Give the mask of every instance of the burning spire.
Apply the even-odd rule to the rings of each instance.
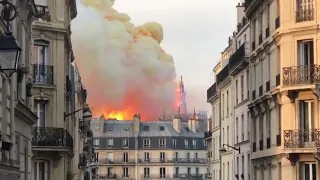
[[[180,80],[178,91],[178,103],[177,105],[180,110],[179,109],[180,113],[181,114],[186,114],[187,112],[186,94],[184,87],[183,79],[181,75]]]

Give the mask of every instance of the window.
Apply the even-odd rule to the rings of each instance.
[[[240,89],[241,93],[240,91],[241,95],[241,103],[244,99],[244,77],[245,76],[241,75],[240,82]]]
[[[113,153],[109,152],[108,151],[106,158],[107,162],[113,162]]]
[[[226,97],[227,95],[226,105],[227,107],[226,106],[227,110],[227,116],[229,116],[229,93],[227,89],[227,93]]]
[[[252,131],[253,129],[253,142],[256,142],[257,138],[257,130],[258,132],[257,123],[257,119],[256,118],[252,118],[253,126]]]
[[[252,42],[255,42],[256,36],[256,21],[258,20],[254,19],[252,23]],[[254,49],[255,48],[251,49],[254,50]]]
[[[186,139],[184,140],[185,148],[189,148],[188,141],[188,139]]]
[[[164,167],[160,167],[160,178],[165,178],[166,176],[166,168]]]
[[[240,176],[239,172],[240,173],[239,171],[239,166],[240,168],[239,163],[239,157],[237,157],[236,160],[237,168],[236,166],[237,170],[237,174]]]
[[[300,176],[302,176],[298,179],[303,180],[316,180],[317,178],[317,173],[316,162],[304,162],[300,163]]]
[[[144,178],[149,178],[150,176],[150,168],[144,168]]]
[[[160,131],[164,131],[165,129],[165,127],[164,126],[160,126],[159,129]]]
[[[204,147],[207,148],[207,142],[208,141],[204,140]]]
[[[150,139],[144,139],[144,142],[143,147],[145,148],[149,148],[150,146]]]
[[[298,63],[297,61],[298,66],[312,66],[314,63],[314,49],[313,40],[304,40],[302,41],[298,41]],[[310,72],[306,72],[309,70],[307,69],[303,72],[299,73],[301,77],[301,80],[303,80],[305,79],[310,81],[310,76],[307,76],[312,73]]]
[[[267,133],[266,131],[267,135],[267,137],[268,139],[271,135],[271,122],[270,117],[271,119],[270,115],[271,117],[271,112],[269,111],[266,115],[266,119]]]
[[[191,175],[191,168],[189,166],[187,169],[187,174],[190,175]]]
[[[263,61],[260,61],[260,86],[264,85],[263,84],[263,73],[264,75],[263,71],[264,73],[263,66]]]
[[[222,118],[224,118],[224,108],[225,110],[224,101],[224,94],[222,94],[222,100],[221,98],[222,103],[221,101],[222,111]]]
[[[128,167],[123,167],[123,177],[129,177],[129,174]]]
[[[190,152],[187,152],[186,157],[187,160],[190,160]]]
[[[174,152],[174,159],[177,161],[179,157],[179,156],[178,152]]]
[[[244,114],[242,114],[241,117],[241,140],[244,141]]]
[[[128,162],[128,154],[129,153],[125,152],[123,154],[123,162]]]
[[[108,131],[113,131],[113,127],[108,127]]]
[[[250,138],[250,123],[249,123],[251,119],[250,118],[250,113],[251,112],[247,111],[247,122],[246,120],[247,126],[247,140],[251,139]]]
[[[238,117],[236,117],[236,132],[235,130],[236,138],[236,143],[240,142],[238,140],[238,132],[239,128],[238,123]]]
[[[242,169],[242,173],[244,176],[244,165],[245,167],[244,163],[245,159],[244,161],[244,155],[242,155],[242,167],[241,165]],[[270,177],[272,177],[271,175]]]
[[[300,124],[300,130],[309,131],[315,128],[314,113],[314,103],[315,102],[306,100],[304,101],[299,101],[299,116],[300,121],[299,126]],[[313,140],[311,135],[307,136],[305,134],[305,138],[304,136],[303,140],[306,143],[312,143]]]
[[[230,177],[229,173],[230,175],[229,170],[230,166],[229,168],[229,162],[227,162],[227,180],[229,180],[229,175]]]
[[[42,160],[38,160],[34,162],[33,177],[34,180],[49,180],[49,175],[50,169],[49,162],[47,161]]]
[[[16,147],[15,145],[16,158],[17,162],[20,162],[20,136],[18,135],[16,135],[16,143],[15,141]],[[25,156],[28,156],[26,153]]]
[[[236,106],[238,103],[238,80],[236,80],[235,82],[236,90],[235,88],[236,102]]]
[[[150,161],[150,156],[149,152],[145,152],[144,155],[144,159],[146,162]]]
[[[175,167],[175,177],[178,177],[179,175],[179,167]]]
[[[266,11],[266,19],[267,27],[269,27],[270,21],[270,5],[268,5],[266,9],[267,13]]]
[[[249,99],[249,95],[250,91],[249,92],[250,86],[249,88],[249,83],[250,79],[249,81],[250,74],[249,76],[249,70],[247,70],[246,73],[246,80],[247,94],[247,99]]]
[[[129,140],[127,138],[123,138],[125,139],[122,139],[122,147],[128,148],[129,144]]]
[[[196,151],[194,154],[194,159],[198,160],[198,153]]]
[[[250,158],[250,154],[248,154],[247,157],[247,170],[248,174],[247,172],[248,176],[248,180],[250,179],[251,163],[250,165],[251,159]],[[281,180],[280,178],[279,180]]]
[[[145,131],[149,131],[149,126],[144,126],[143,129]]]
[[[175,139],[173,139],[173,147],[177,147],[177,140]]]
[[[99,146],[99,139],[95,138],[97,139],[94,139],[94,146],[97,147]]]
[[[260,34],[262,34],[263,24],[263,17],[262,13],[260,13],[259,18],[259,26]]]
[[[271,71],[270,66],[271,68],[271,59],[270,61],[271,57],[270,56],[272,55],[268,54],[267,57],[267,69],[266,67],[267,74],[266,81],[270,81]]]
[[[166,147],[166,139],[159,139],[159,147]]]
[[[297,4],[296,21],[297,22],[310,21],[314,19],[314,13],[313,0],[297,0],[296,4]]]
[[[107,142],[107,147],[113,147],[113,139],[108,139]]]
[[[229,126],[227,126],[227,144],[229,145],[230,144],[229,141]],[[229,148],[230,147],[226,148],[229,149]]]
[[[213,108],[212,111],[212,121],[213,123],[211,127],[209,127],[209,130],[215,128],[216,126],[216,121],[215,110],[215,106],[211,107]]]
[[[252,78],[253,78],[252,86],[252,90],[255,90],[256,89],[256,85],[257,77],[256,79],[257,75],[257,67],[256,64],[253,68],[254,73],[253,74]]]
[[[199,148],[197,146],[197,140],[193,139],[195,140],[192,140],[193,148],[195,149]]]
[[[34,111],[37,116],[38,116],[37,125],[39,127],[46,127],[47,123],[47,116],[46,114],[48,101],[42,100],[35,100],[34,103]]]
[[[259,123],[258,121],[259,125],[259,131],[260,139],[258,140],[263,140],[263,118],[265,114],[261,114],[263,115],[259,116]]]
[[[107,174],[108,178],[111,178],[113,174],[113,168],[112,167],[108,167],[107,170]]]
[[[46,41],[40,40],[36,40],[34,43],[33,47],[33,51],[32,53],[34,58],[33,63],[41,65],[48,65],[49,62],[48,57],[48,43]]]
[[[94,162],[99,162],[99,153],[94,153]]]
[[[160,152],[160,160],[161,162],[165,161],[165,152]]]

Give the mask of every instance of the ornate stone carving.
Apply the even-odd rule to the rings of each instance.
[[[259,110],[257,106],[254,106],[253,108],[254,116],[258,116],[259,114]]]
[[[273,98],[271,98],[267,100],[269,110],[270,109],[271,110],[276,108],[276,106],[275,99]]]

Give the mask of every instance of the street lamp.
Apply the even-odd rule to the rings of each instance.
[[[82,118],[84,121],[88,121],[91,120],[92,116],[92,114],[90,109],[87,105],[87,107],[83,108],[80,109],[68,114],[64,113],[64,122],[68,116],[69,118],[69,116],[74,114],[80,111],[84,111]]]
[[[230,147],[231,148],[237,151],[238,151],[239,155],[240,153],[240,147],[237,148],[226,144],[222,144],[224,145],[218,150],[222,153],[223,153],[227,151],[225,147],[224,146]]]
[[[10,30],[10,21],[14,20],[17,14],[17,11],[15,6],[7,0],[2,0],[0,3],[3,7],[1,14],[2,19],[6,22],[6,31],[0,38],[0,71],[4,72],[5,73],[7,77],[11,77],[12,74],[17,71],[18,66],[21,52],[22,50],[19,44],[15,38]]]

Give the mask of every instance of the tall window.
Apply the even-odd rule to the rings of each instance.
[[[150,146],[150,139],[144,139],[144,148],[149,148]]]
[[[37,39],[34,43],[33,48],[33,52],[34,59],[33,63],[43,65],[48,65],[49,62],[48,57],[48,43],[44,41],[38,40]]]
[[[165,152],[160,152],[160,161],[163,161],[161,162],[165,161]]]
[[[314,63],[314,49],[313,40],[304,40],[302,41],[298,41],[298,60],[297,64],[300,66],[307,66],[305,67],[312,66]],[[305,75],[306,75],[310,72],[306,72],[308,71],[307,69],[303,71],[307,71],[300,74]],[[300,77],[304,79],[308,77],[309,76],[304,76],[304,78],[302,77]],[[309,78],[308,80],[310,80]]]
[[[254,72],[252,77],[253,79],[252,86],[252,90],[256,90],[256,86],[257,82],[256,83],[257,79],[257,67],[258,66],[254,65],[253,70]]]
[[[193,141],[192,139],[193,147],[195,149],[199,148],[197,146],[197,140],[194,139]]]
[[[246,74],[246,80],[247,94],[247,99],[249,99],[249,92],[250,94],[249,88],[250,90],[249,84],[250,80],[249,79],[250,75],[249,74],[249,69],[247,69]]]
[[[166,139],[162,138],[163,139],[159,139],[159,147],[166,147]]]
[[[48,169],[50,169],[49,162],[47,161],[42,160],[38,160],[34,162],[33,177],[34,180],[49,180],[49,174],[50,170]]]
[[[222,100],[221,104],[222,108],[222,118],[224,118],[224,113],[225,115],[224,110],[225,109],[224,102],[224,94],[222,94]]]
[[[128,167],[123,167],[123,177],[129,177],[129,174]]]
[[[261,59],[260,64],[260,86],[264,85],[263,84],[263,78],[264,72],[263,67],[264,69],[263,65],[263,61]]]
[[[263,17],[262,12],[259,16],[259,26],[260,34],[262,34],[263,28]]]
[[[229,139],[229,126],[227,126],[227,144],[229,145],[230,144]],[[229,147],[228,148],[229,150]]]
[[[186,139],[184,140],[185,148],[189,148],[188,139]]]
[[[265,114],[261,114],[263,115],[259,116],[259,131],[260,139],[258,140],[263,140],[263,119],[265,118],[262,118],[266,115]]]
[[[166,168],[164,167],[160,167],[160,178],[165,178],[166,176]]]
[[[271,119],[270,115],[271,117],[271,113],[269,110],[266,115],[266,119],[267,133],[267,138],[271,137]]]
[[[173,147],[177,147],[177,140],[175,139],[171,140],[173,141]]]
[[[270,21],[270,5],[268,5],[266,9],[266,19],[267,27],[269,27]]]
[[[125,152],[123,154],[123,162],[128,162],[128,154],[129,153]]]
[[[244,114],[242,114],[241,117],[241,140],[244,141]]]
[[[144,178],[149,178],[150,176],[150,168],[144,168]]]
[[[227,96],[226,104],[227,108],[226,106],[227,110],[227,116],[229,116],[229,92],[227,89],[227,93],[226,97]]]
[[[111,138],[107,140],[107,147],[113,147],[113,138],[112,140]]]
[[[258,20],[254,19],[252,23],[252,41],[255,42],[256,38],[256,21]]]
[[[34,103],[34,111],[37,116],[38,116],[37,125],[39,127],[45,127],[47,124],[47,116],[46,112],[47,110],[48,101],[42,100],[35,100]]]
[[[144,155],[144,159],[147,163],[150,159],[150,153],[149,152],[145,152]]]
[[[300,163],[300,178],[298,179],[303,180],[316,180],[317,178],[317,172],[316,163],[314,162],[304,162]]]
[[[235,88],[236,102],[236,106],[238,103],[238,80],[236,80],[235,82],[236,90]]]
[[[129,144],[129,142],[128,138],[125,138],[121,141],[123,141],[123,147],[127,148]]]
[[[239,157],[237,157],[236,160],[237,167],[235,168],[237,168],[237,172],[236,172],[240,177],[240,175],[239,172],[240,174],[239,167],[240,167],[239,164],[240,166],[239,161]]]
[[[241,75],[240,80],[240,87],[241,99],[241,103],[244,99],[244,77],[245,76]]]
[[[238,132],[239,128],[238,123],[238,117],[236,117],[236,132],[235,130],[236,138],[236,143],[238,143],[239,142],[238,137]]]
[[[250,112],[248,111],[247,111],[247,119],[246,124],[247,122],[247,140],[251,139],[250,138],[250,120],[251,120],[250,116]]]
[[[267,64],[266,71],[267,75],[266,76],[266,81],[270,81],[271,71],[271,57],[270,56],[272,55],[268,54],[267,57],[267,61],[266,66]]]

